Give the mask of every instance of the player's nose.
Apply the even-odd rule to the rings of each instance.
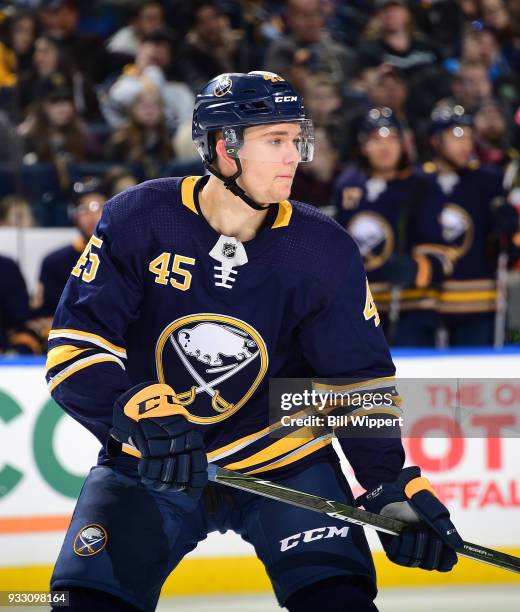
[[[283,161],[285,164],[289,164],[298,163],[300,160],[300,152],[297,146],[293,143],[288,143],[286,147],[285,146]]]

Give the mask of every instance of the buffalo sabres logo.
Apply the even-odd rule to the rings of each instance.
[[[236,318],[209,313],[183,317],[169,324],[160,335],[156,347],[156,363],[158,380],[170,385],[175,389],[178,400],[184,405],[190,414],[189,421],[204,424],[214,423],[229,417],[245,404],[263,380],[268,366],[268,356],[265,343],[259,333],[246,323]]]
[[[223,75],[218,81],[215,87],[213,92],[215,96],[219,97],[223,96],[231,91],[232,87],[232,79],[227,75]]]
[[[439,218],[442,229],[442,238],[454,248],[458,258],[466,253],[470,247],[473,241],[473,223],[471,218],[467,211],[458,205],[449,203],[444,206]]]
[[[365,270],[370,271],[376,269],[382,266],[393,252],[394,244],[394,235],[391,227],[384,217],[377,213],[370,211],[365,211],[355,215],[347,227],[347,229],[356,242],[359,248],[365,264]]]
[[[73,547],[75,553],[80,556],[91,556],[96,554],[105,548],[108,538],[106,530],[100,524],[90,524],[81,528],[74,540]]]

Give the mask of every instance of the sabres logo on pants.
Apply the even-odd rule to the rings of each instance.
[[[101,525],[95,524],[91,524],[82,528],[75,537],[73,545],[74,551],[78,556],[90,556],[98,553],[105,548],[108,538],[106,530]]]

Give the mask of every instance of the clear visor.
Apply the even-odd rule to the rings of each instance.
[[[308,162],[312,161],[314,150],[314,131],[312,122],[309,118],[296,121],[283,123],[257,125],[246,128],[242,130],[232,127],[223,128],[223,133],[228,155],[235,158],[275,163]]]

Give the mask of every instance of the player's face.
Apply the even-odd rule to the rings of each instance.
[[[444,131],[441,136],[440,147],[442,155],[450,162],[457,167],[463,168],[468,164],[473,153],[473,130],[469,127],[456,126]]]
[[[259,203],[267,203],[278,202],[289,197],[294,177],[300,158],[300,152],[298,148],[298,141],[302,131],[298,124],[288,123],[280,124],[254,126],[245,130],[244,143],[239,153],[243,171],[239,181],[250,196]]]
[[[82,196],[75,210],[75,221],[76,225],[83,237],[87,240],[91,237],[94,232],[95,228],[101,217],[103,207],[106,201],[106,197],[102,194],[97,193],[93,193]]]
[[[399,136],[395,130],[383,127],[378,130],[371,133],[362,147],[362,151],[368,161],[370,167],[375,171],[389,171],[397,168],[402,152],[402,146]]]

